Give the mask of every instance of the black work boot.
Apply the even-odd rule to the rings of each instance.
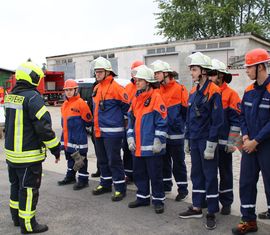
[[[99,169],[98,168],[96,172],[91,174],[91,177],[96,178],[100,177],[101,174]]]
[[[73,186],[73,190],[80,190],[84,188],[89,187],[89,186],[88,182],[78,182]]]
[[[154,205],[155,212],[158,214],[160,214],[164,212],[164,205],[162,204],[158,204]]]
[[[98,185],[92,192],[93,195],[103,195],[101,194],[112,192],[112,188],[111,186],[108,188],[103,187],[102,185]]]
[[[141,202],[138,200],[136,200],[131,202],[128,204],[129,209],[130,208],[135,208],[145,206],[149,206],[150,204],[150,202]]]
[[[23,234],[40,233],[46,232],[48,230],[48,226],[44,224],[40,224],[36,222],[35,218],[34,216],[31,220],[32,227],[32,231],[27,231],[27,230],[24,225],[24,219],[20,218],[21,229],[21,233]]]
[[[37,223],[32,229],[32,231],[28,231],[24,228],[21,228],[21,233],[24,234],[38,233],[42,233],[48,231],[48,226],[44,224],[39,224]]]
[[[10,208],[10,210],[12,218],[14,225],[14,226],[18,227],[16,226],[20,226],[18,213],[18,209]]]
[[[224,215],[228,215],[231,214],[231,206],[229,205],[227,206],[223,206],[221,210],[220,214]]]
[[[76,183],[76,179],[74,178],[69,178],[65,177],[62,181],[58,181],[58,185],[61,186],[71,184]]]

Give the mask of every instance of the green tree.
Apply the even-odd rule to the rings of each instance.
[[[190,38],[199,39],[214,36],[223,36],[234,35],[238,33],[251,32],[257,34],[266,38],[270,38],[270,0],[155,0],[158,4],[160,12],[155,14],[158,22],[156,26],[158,30],[157,34],[162,35],[171,40],[176,40]]]

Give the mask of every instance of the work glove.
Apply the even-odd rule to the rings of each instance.
[[[186,154],[190,154],[190,143],[188,139],[185,139],[184,142],[184,150]]]
[[[240,128],[235,127],[231,127],[230,130],[228,138],[227,145],[225,147],[225,151],[228,153],[233,153],[236,149],[236,145],[239,140],[240,134]]]
[[[153,153],[156,154],[160,153],[162,149],[162,144],[160,140],[158,139],[160,138],[154,138],[153,149]]]
[[[136,147],[135,142],[133,137],[128,137],[130,138],[127,138],[128,147],[130,151],[135,151],[136,149]]]
[[[214,158],[215,152],[216,146],[217,148],[217,143],[213,142],[207,141],[206,145],[206,149],[204,151],[204,159],[209,160],[215,159]]]
[[[61,147],[60,141],[57,146],[54,147],[49,149],[52,154],[54,155],[56,160],[59,160],[60,158],[60,152],[61,150],[60,145]]]
[[[74,171],[79,171],[84,165],[84,161],[85,157],[80,155],[79,151],[74,152],[72,155],[71,153],[71,157],[74,159],[75,162],[73,168]]]

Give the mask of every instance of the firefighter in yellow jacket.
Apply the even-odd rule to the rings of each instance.
[[[42,168],[42,163],[45,159],[46,155],[46,147],[56,157],[55,163],[59,162],[60,152],[60,144],[56,137],[52,127],[51,118],[42,98],[36,88],[41,80],[44,76],[43,72],[38,66],[31,62],[26,62],[17,68],[15,76],[17,81],[15,86],[12,90],[10,94],[5,97],[5,109],[6,113],[5,132],[5,147],[6,159],[8,166],[9,180],[11,185],[10,196],[10,209],[12,218],[15,226],[20,226],[23,234],[44,232],[48,230],[48,226],[37,223],[35,216],[41,182]]]

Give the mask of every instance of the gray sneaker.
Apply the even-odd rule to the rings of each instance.
[[[202,218],[203,216],[202,210],[201,209],[199,210],[194,210],[192,206],[188,207],[188,210],[179,214],[179,217],[184,219],[193,218]]]

